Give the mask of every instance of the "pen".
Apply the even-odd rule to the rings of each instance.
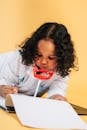
[[[9,112],[6,108],[0,105],[0,108],[7,112]]]

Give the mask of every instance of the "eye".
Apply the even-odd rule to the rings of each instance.
[[[43,56],[41,54],[38,54],[35,56],[39,58]]]
[[[49,56],[48,59],[51,60],[56,60],[56,56]]]
[[[41,58],[43,56],[40,54],[36,54],[35,59]]]
[[[42,57],[42,55],[40,54],[36,55],[39,57]]]

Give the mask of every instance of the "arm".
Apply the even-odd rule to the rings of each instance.
[[[14,82],[16,85],[17,81],[17,73],[16,75],[17,69],[17,59],[15,55],[15,53],[10,53],[8,54],[8,52],[6,56],[6,54],[4,55],[4,59],[2,67],[0,67],[0,95],[4,97],[6,97],[6,95],[12,93],[16,93],[18,91],[17,87],[14,87]],[[8,55],[10,56],[8,57],[7,55]],[[8,58],[8,60],[6,59]]]
[[[57,80],[54,80],[50,87],[49,88],[47,95],[48,98],[58,100],[67,101],[66,97],[65,97],[67,85],[68,77],[64,77],[66,78],[61,78]]]

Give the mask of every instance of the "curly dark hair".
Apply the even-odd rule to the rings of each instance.
[[[76,59],[75,52],[73,42],[72,43],[71,37],[67,30],[67,29],[63,24],[59,24],[55,22],[47,22],[49,23],[45,23],[38,28],[32,35],[31,37],[27,39],[24,43],[20,45],[20,50],[19,50],[22,57],[22,60],[25,65],[29,65],[33,64],[33,62],[37,53],[37,49],[38,43],[41,39],[47,39],[47,38],[52,40],[54,44],[56,49],[55,50],[55,54],[57,58],[57,72],[63,77],[68,76],[71,71],[71,69],[75,67],[75,57]]]

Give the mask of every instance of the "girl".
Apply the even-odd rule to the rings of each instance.
[[[75,62],[75,52],[71,38],[66,28],[63,24],[59,24],[54,22],[50,22],[42,25],[32,34],[32,36],[27,39],[24,43],[20,45],[20,49],[9,53],[5,54],[5,56],[7,60],[2,67],[0,74],[0,95],[5,98],[7,94],[16,93],[22,93],[28,95],[34,95],[39,79],[36,77],[34,77],[34,67],[38,70],[45,70],[49,73],[52,72],[51,76],[48,80],[42,79],[38,90],[37,96],[41,96],[44,92],[47,92],[47,98],[62,100],[66,101],[66,97],[65,97],[67,85],[68,75],[70,74],[71,70],[71,69],[75,67],[74,60]],[[6,55],[9,55],[7,59]]]

